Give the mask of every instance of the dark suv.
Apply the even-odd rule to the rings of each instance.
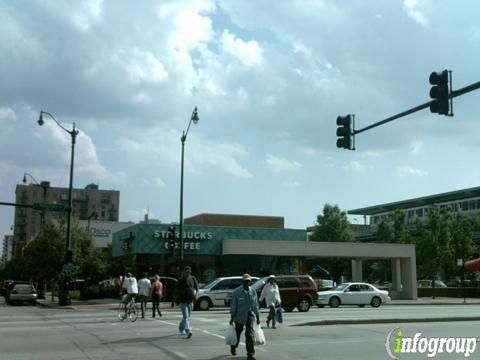
[[[312,277],[308,275],[276,275],[275,279],[279,287],[282,304],[281,307],[290,313],[296,306],[300,312],[307,312],[311,305],[316,303],[318,287]],[[264,286],[268,279],[268,277],[264,277],[251,286],[256,290],[259,297]],[[264,307],[266,303],[263,301],[260,305]]]

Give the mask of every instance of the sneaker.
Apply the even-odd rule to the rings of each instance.
[[[236,348],[234,346],[230,346],[230,351],[231,355],[235,356],[236,354]]]
[[[256,358],[252,355],[248,354],[247,356],[247,360],[256,360]]]
[[[187,337],[189,340],[192,336],[192,332],[188,332]]]

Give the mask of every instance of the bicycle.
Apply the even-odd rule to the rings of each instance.
[[[137,320],[138,316],[138,312],[136,302],[134,296],[131,296],[129,301],[125,302],[128,295],[124,295],[121,300],[118,307],[117,314],[118,318],[122,321],[126,319],[128,316],[128,318],[131,322],[135,322]]]

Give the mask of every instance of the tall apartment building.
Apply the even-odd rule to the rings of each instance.
[[[111,190],[100,190],[96,184],[89,184],[83,189],[72,189],[72,217],[81,220],[86,220],[93,218],[100,220],[111,221],[118,221],[119,215],[119,199],[120,195],[119,191]],[[60,220],[66,220],[67,212],[58,212],[38,210],[28,207],[16,207],[14,223],[14,239],[15,255],[20,254],[25,246],[34,239],[43,226],[44,221],[49,219]],[[68,209],[68,188],[58,187],[51,187],[49,182],[42,181],[41,184],[17,185],[15,191],[17,204],[32,205],[36,203],[55,204],[61,204]]]

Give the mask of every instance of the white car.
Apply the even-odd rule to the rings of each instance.
[[[226,306],[226,302],[228,294],[232,294],[233,290],[242,285],[242,276],[234,276],[232,277],[222,277],[215,279],[215,280],[199,289],[197,296],[197,299],[195,303],[195,309],[204,310],[209,310],[213,306]],[[252,283],[259,279],[257,277],[252,277]]]
[[[382,303],[386,303],[391,301],[387,291],[378,289],[374,286],[367,283],[354,282],[350,283],[345,283],[338,285],[335,289],[327,291],[318,291],[317,307],[321,307],[328,305],[334,309],[340,305],[357,305],[362,306],[369,304],[373,307],[379,307]]]

